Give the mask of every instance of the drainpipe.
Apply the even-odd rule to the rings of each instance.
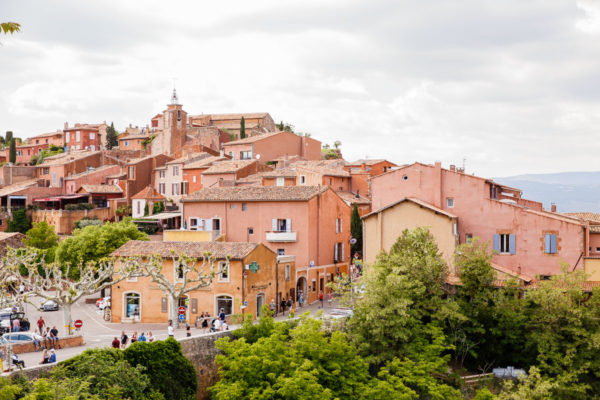
[[[242,262],[242,289],[242,302],[241,306],[242,314],[242,324],[244,320],[245,306],[244,308],[245,296],[244,290],[245,276],[245,265],[243,261]]]
[[[276,278],[275,276],[276,284],[276,291],[275,298],[276,302],[275,315],[277,316],[279,312],[279,307],[280,307],[279,303],[280,303],[278,295],[279,291],[278,277],[278,273],[279,259],[277,259],[276,262]]]

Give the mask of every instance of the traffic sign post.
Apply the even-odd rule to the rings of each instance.
[[[74,326],[76,329],[80,329],[83,325],[83,324],[82,320],[77,320],[74,322]]]
[[[179,314],[179,320],[182,322],[186,321],[185,320],[185,314]]]
[[[187,310],[185,306],[180,306],[178,309],[178,313],[181,315],[184,315],[185,314]]]

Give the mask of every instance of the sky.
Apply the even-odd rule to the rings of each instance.
[[[328,144],[340,139],[343,157],[350,161],[360,158],[385,158],[398,163],[442,161],[443,165],[465,163],[467,172],[492,177],[532,173],[600,170],[600,0],[464,0],[460,1],[402,0],[202,1],[158,1],[4,0],[0,2],[0,21],[20,22],[22,33],[0,37],[0,133],[11,129],[17,137],[26,137],[63,128],[64,123],[112,121],[120,131],[130,124],[144,126],[168,103],[174,85],[188,114],[268,111],[276,122],[284,121]]]

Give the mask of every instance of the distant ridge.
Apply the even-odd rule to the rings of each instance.
[[[523,192],[523,197],[529,199],[542,202],[545,208],[549,209],[552,202],[556,203],[558,212],[574,212],[583,211],[596,212],[600,213],[600,171],[589,171],[587,172],[569,172],[542,174],[527,174],[508,177],[494,178],[495,181],[505,185],[521,189]]]

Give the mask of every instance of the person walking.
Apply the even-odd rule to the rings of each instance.
[[[298,300],[299,306],[301,308],[303,307],[304,299],[303,293],[301,292],[300,292]]]
[[[186,337],[191,337],[191,328],[189,324],[186,324]]]
[[[274,302],[273,298],[269,304],[269,308],[270,308],[271,315],[274,315],[275,313],[275,300]]]
[[[280,305],[280,309],[282,313],[282,315],[285,315],[286,305],[287,304],[285,300],[286,299],[282,299]]]
[[[208,332],[209,325],[208,322],[210,317],[208,313],[209,312],[207,312],[203,314],[203,319],[201,325],[202,328],[204,332]]]
[[[120,347],[120,343],[119,339],[115,336],[111,344],[113,349],[114,348],[119,349]]]
[[[291,314],[293,303],[292,299],[293,298],[289,297],[286,303],[287,307]]]
[[[168,330],[168,337],[169,337],[173,338],[174,336],[174,329],[172,325],[172,321],[169,321]]]
[[[121,341],[121,348],[124,349],[126,348],[128,341],[129,338],[128,338],[127,334],[123,331],[122,330]]]
[[[324,296],[322,290],[319,294],[320,308],[323,308],[324,300]]]
[[[327,295],[328,307],[331,308],[332,304],[332,294],[330,291]]]
[[[40,316],[37,322],[38,330],[39,328],[40,335],[43,335],[43,329],[45,325],[45,321],[42,316]]]

